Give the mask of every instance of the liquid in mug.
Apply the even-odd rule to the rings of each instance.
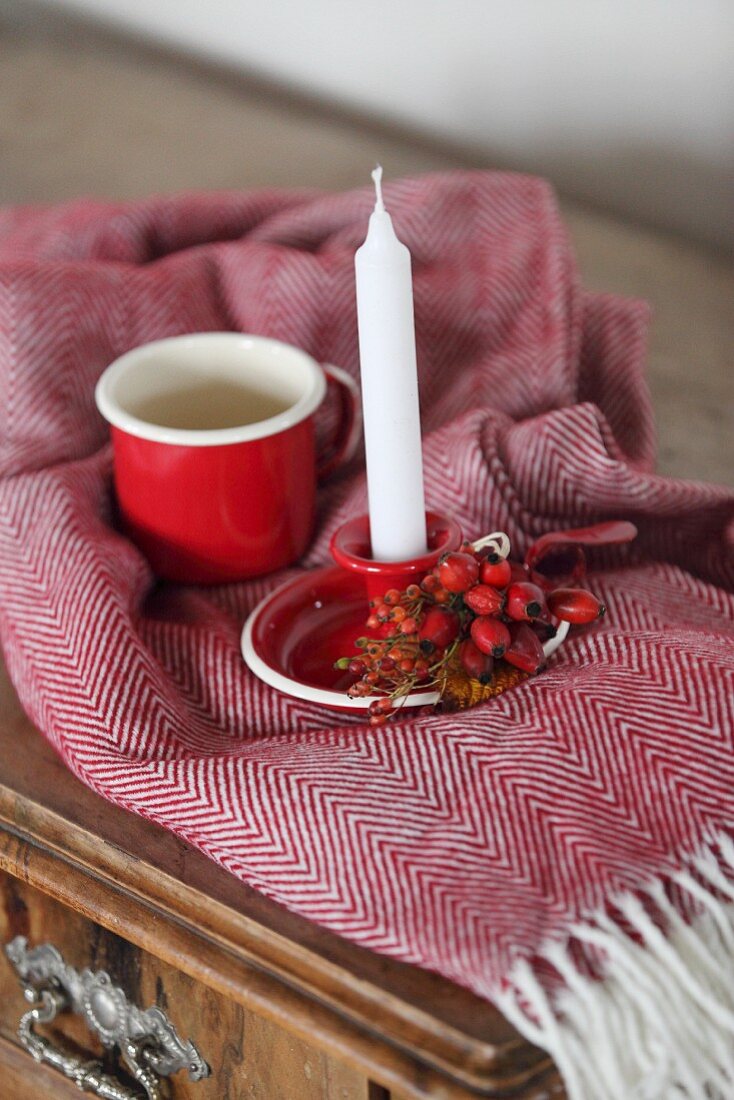
[[[139,419],[160,427],[187,430],[218,430],[245,426],[266,420],[287,410],[291,403],[278,396],[260,391],[241,383],[224,380],[207,380],[194,383],[170,392],[147,396],[139,401],[127,403],[129,413]]]

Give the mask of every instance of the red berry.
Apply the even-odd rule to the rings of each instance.
[[[529,572],[524,564],[513,561],[510,562],[511,576],[511,582],[519,581],[522,582],[528,580]]]
[[[429,573],[421,582],[421,586],[423,590],[429,593],[432,593],[441,586],[437,577],[433,573]]]
[[[377,715],[388,715],[393,711],[392,702],[389,698],[383,697],[373,701],[369,707],[369,713]]]
[[[472,621],[471,628],[471,638],[481,651],[496,658],[502,657],[506,649],[510,645],[511,637],[508,627],[499,619],[482,616]]]
[[[478,615],[496,615],[502,612],[505,602],[505,595],[492,586],[485,584],[477,584],[464,594],[464,601],[467,606]]]
[[[410,584],[406,590],[406,595],[409,600],[415,600],[421,597],[422,593],[420,588],[415,584]]]
[[[416,633],[418,629],[418,624],[415,618],[411,616],[404,618],[400,623],[399,628],[399,633],[407,635]]]
[[[493,561],[491,556],[480,565],[480,579],[483,584],[490,585],[499,588],[504,588],[509,585],[512,578],[512,568],[507,559],[497,558],[496,555]]]
[[[433,598],[436,603],[441,604],[449,603],[451,599],[451,593],[446,589],[440,586],[433,592]]]
[[[382,602],[389,606],[394,606],[400,603],[401,597],[401,593],[395,587],[386,592]]]
[[[398,669],[403,672],[408,673],[412,673],[415,668],[415,660],[408,658],[402,658],[398,663]]]
[[[366,670],[366,664],[360,659],[353,659],[348,666],[348,670],[352,675],[361,677]]]
[[[389,620],[391,616],[391,608],[384,602],[382,603],[378,603],[375,608],[374,613],[380,622],[385,622]]]
[[[551,613],[557,618],[573,624],[584,624],[592,622],[605,614],[607,607],[590,592],[580,588],[560,588],[553,591],[548,597],[548,606]]]
[[[474,557],[468,554],[460,552],[448,553],[439,566],[439,578],[441,583],[446,590],[453,593],[463,593],[477,581],[479,569],[478,564]]]
[[[399,623],[403,621],[407,618],[407,612],[403,606],[394,606],[390,613],[390,617],[393,622]]]
[[[347,690],[347,694],[352,697],[363,697],[369,694],[371,690],[370,685],[360,681],[350,686]]]
[[[374,613],[367,618],[366,624],[369,629],[376,629],[380,625],[380,621],[377,615]]]
[[[395,668],[395,660],[389,656],[385,656],[378,661],[379,668],[384,672],[388,672]]]
[[[440,607],[429,607],[426,611],[418,633],[421,641],[429,641],[436,647],[447,647],[458,635],[460,625],[458,617],[453,611]]]
[[[542,645],[537,635],[530,625],[524,622],[518,622],[510,624],[511,643],[506,650],[504,656],[505,661],[522,670],[531,673],[536,672],[545,662],[545,656]]]
[[[459,655],[463,668],[471,678],[479,680],[483,684],[489,682],[492,677],[494,661],[493,657],[481,651],[471,639],[466,639],[459,648]]]
[[[538,586],[528,581],[512,583],[507,592],[506,614],[513,620],[526,621],[535,619],[542,615],[546,608],[545,594]]]

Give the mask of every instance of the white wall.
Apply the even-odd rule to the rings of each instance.
[[[715,242],[734,242],[734,2],[730,0],[55,0],[56,4],[91,13],[99,19],[129,27],[203,55],[221,59],[336,100],[480,148],[500,164],[545,173],[566,191],[640,218],[676,228]]]

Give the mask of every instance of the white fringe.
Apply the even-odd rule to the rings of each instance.
[[[551,1054],[563,1078],[570,1100],[734,1100],[734,843],[725,836],[716,836],[712,844],[688,861],[694,873],[684,870],[670,878],[687,893],[698,911],[692,921],[685,921],[669,901],[661,881],[642,888],[667,925],[665,934],[649,917],[638,897],[626,893],[613,902],[643,941],[637,944],[603,912],[570,930],[571,936],[603,958],[604,980],[592,980],[579,972],[565,943],[550,942],[540,951],[563,977],[562,990],[550,997],[525,959],[518,962],[510,976],[512,988],[495,994],[495,1003],[526,1038]]]

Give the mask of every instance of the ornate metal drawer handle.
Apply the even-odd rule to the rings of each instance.
[[[182,1041],[164,1012],[155,1006],[144,1011],[129,1003],[123,991],[112,983],[107,972],[84,970],[80,973],[66,965],[58,950],[48,943],[29,950],[26,938],[19,935],[4,948],[21,981],[26,999],[34,1005],[21,1019],[18,1031],[20,1041],[36,1061],[48,1063],[74,1082],[82,1090],[109,1100],[140,1100],[143,1094],[126,1086],[103,1072],[99,1063],[87,1062],[57,1048],[48,1040],[35,1032],[34,1025],[49,1022],[66,1009],[83,1016],[91,1030],[97,1034],[106,1048],[118,1047],[123,1061],[133,1077],[144,1090],[146,1100],[162,1100],[159,1078],[185,1068],[193,1081],[207,1077],[211,1071],[192,1043]]]

